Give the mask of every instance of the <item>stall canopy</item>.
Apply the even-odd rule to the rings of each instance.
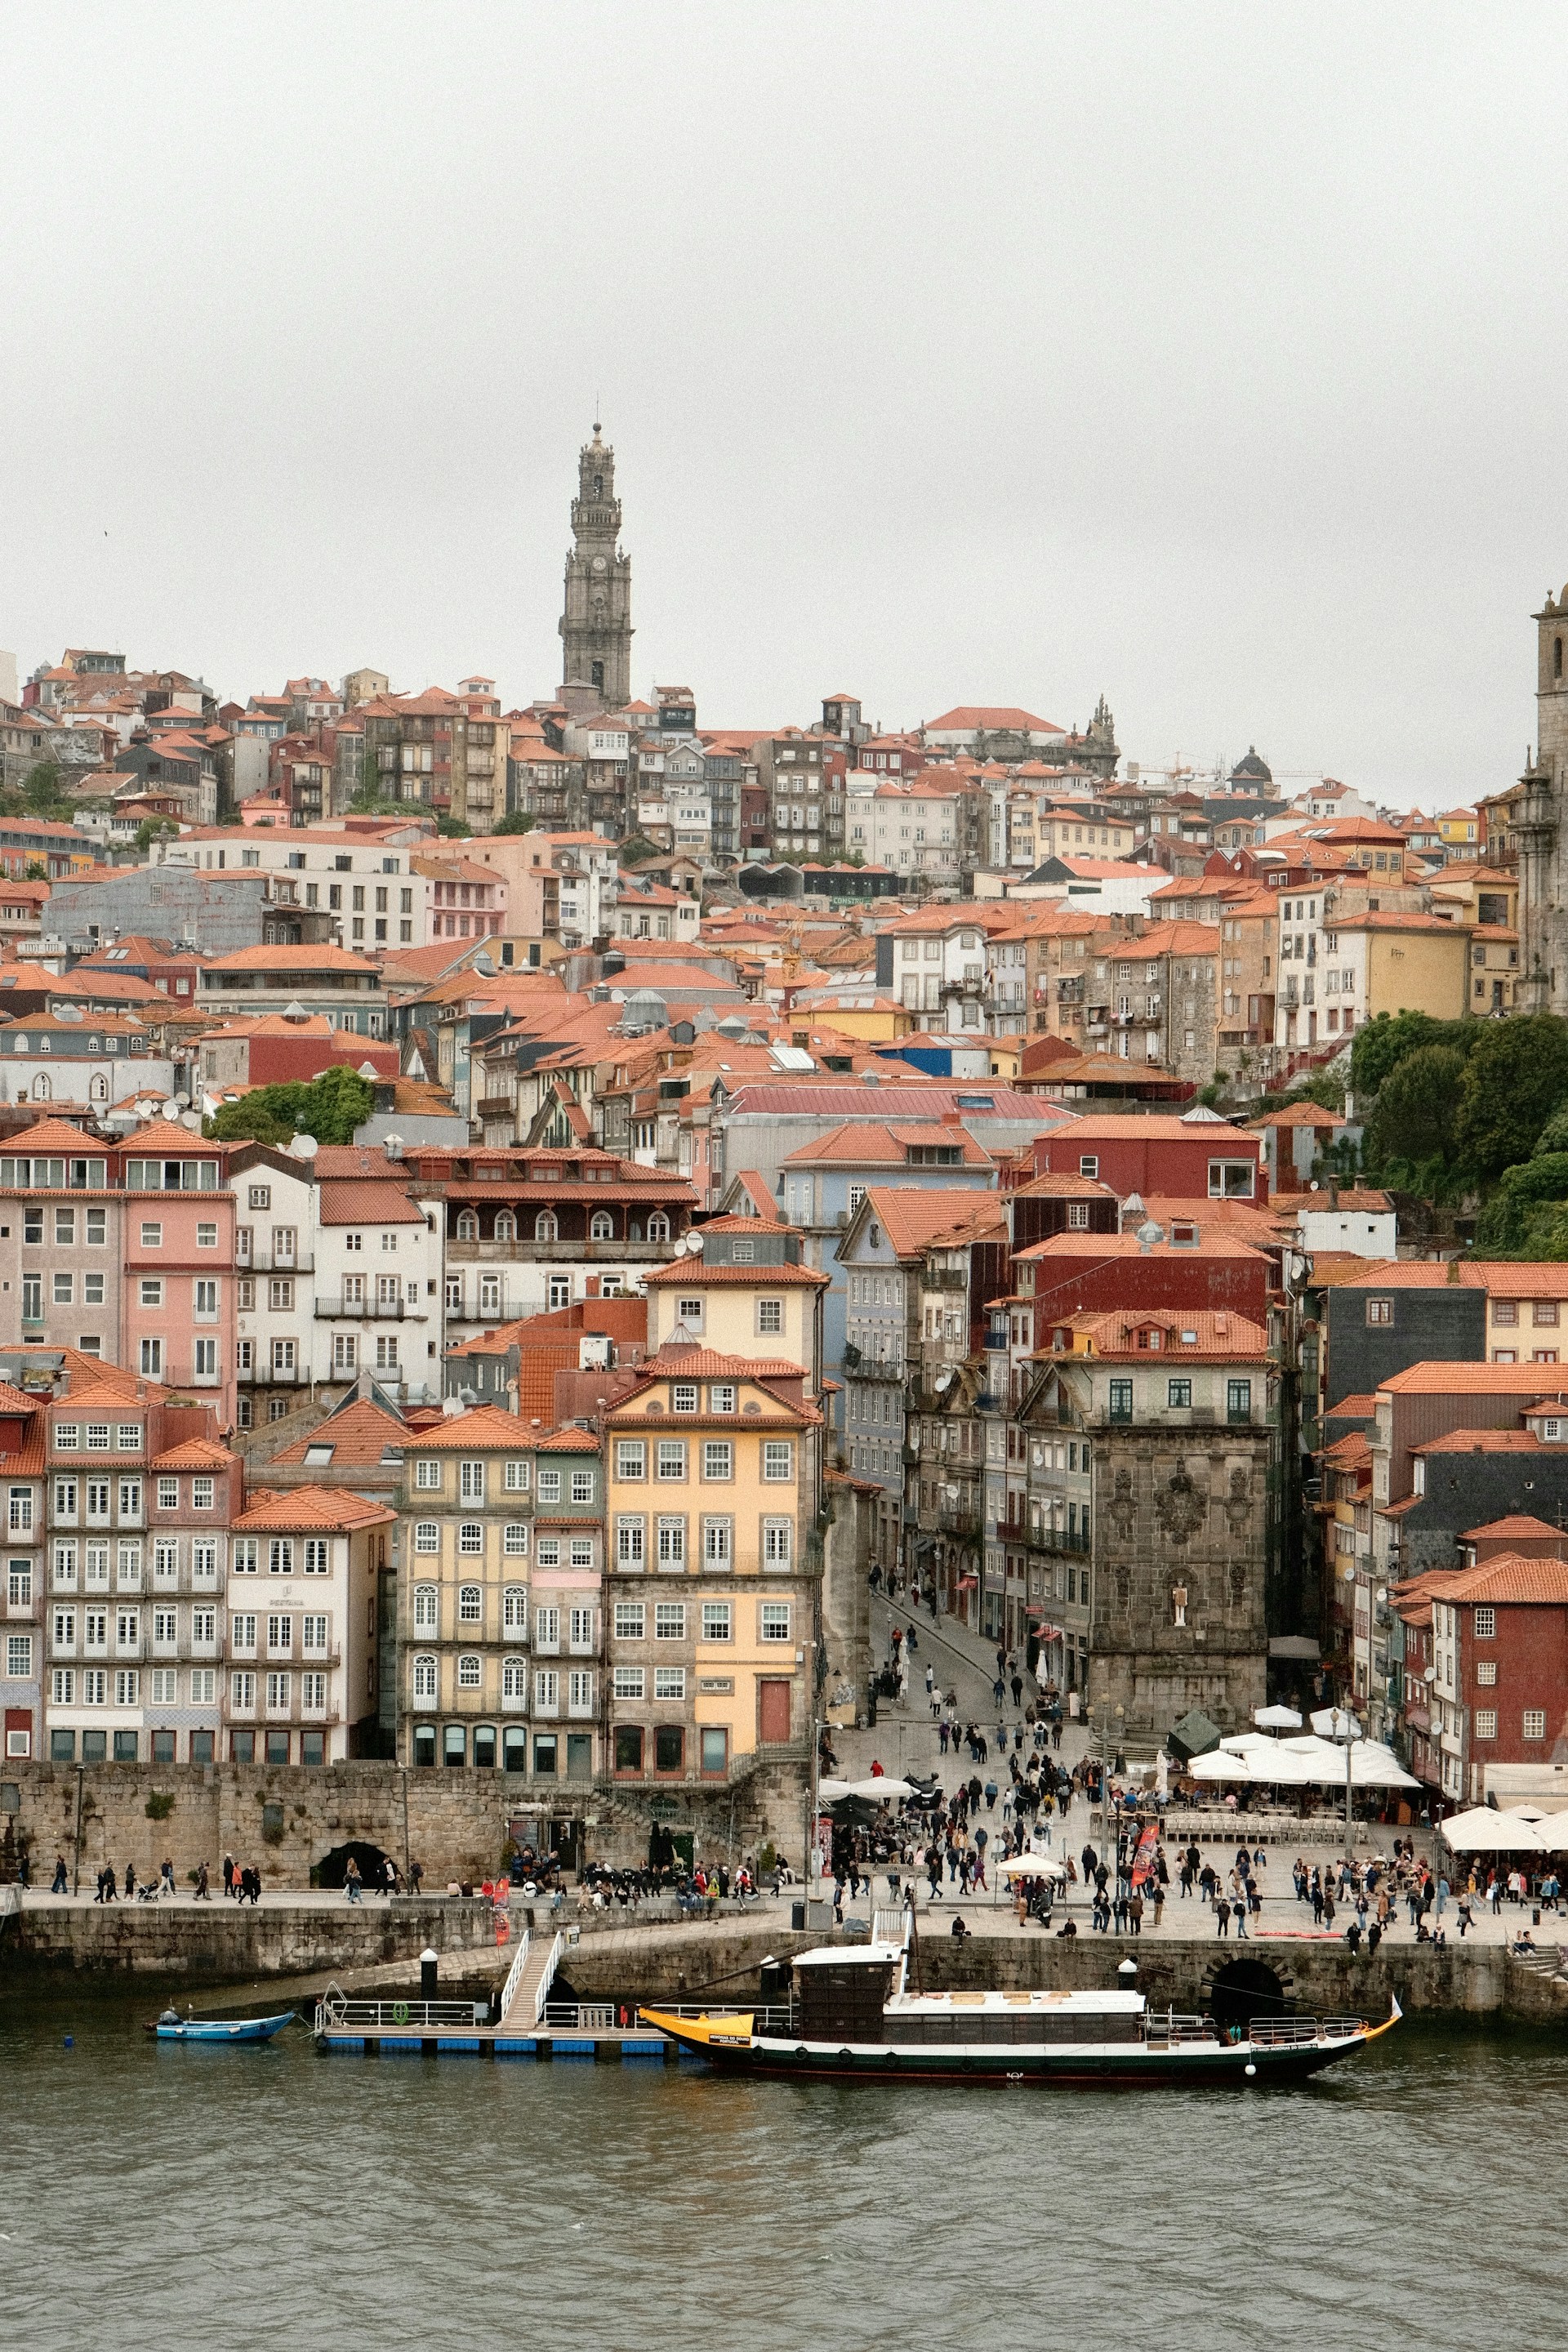
[[[1506,1812],[1482,1806],[1458,1814],[1441,1823],[1441,1834],[1447,1846],[1456,1853],[1540,1853],[1563,1850],[1563,1843],[1547,1843],[1542,1833],[1545,1824],[1528,1820],[1519,1813]]]

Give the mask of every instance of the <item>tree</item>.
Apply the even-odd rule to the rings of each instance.
[[[1547,1153],[1507,1170],[1479,1216],[1476,1235],[1476,1252],[1482,1258],[1535,1254],[1529,1244],[1530,1232],[1545,1212],[1568,1202],[1568,1152]]]
[[[1568,1093],[1568,1023],[1552,1014],[1536,1015],[1479,1024],[1464,1076],[1457,1139],[1468,1167],[1481,1181],[1500,1177],[1504,1171],[1528,1160],[1549,1118]]]
[[[1431,1171],[1440,1183],[1457,1159],[1460,1092],[1467,1068],[1467,1055],[1456,1046],[1430,1044],[1405,1055],[1383,1080],[1365,1126],[1369,1164],[1388,1173]]]
[[[62,772],[58,763],[47,760],[37,763],[29,772],[25,782],[24,795],[26,805],[31,811],[41,812],[57,808],[63,801]]]
[[[289,1082],[254,1088],[235,1103],[225,1105],[206,1126],[206,1132],[216,1139],[226,1141],[247,1139],[287,1145],[298,1131],[310,1134],[321,1144],[348,1144],[372,1111],[374,1098],[371,1085],[345,1063],[328,1068],[310,1083]]]
[[[1464,1023],[1443,1023],[1421,1012],[1404,1012],[1394,1017],[1384,1013],[1356,1032],[1352,1046],[1351,1087],[1360,1103],[1369,1102],[1395,1066],[1406,1055],[1427,1045],[1441,1044],[1466,1045],[1471,1033]]]
[[[444,814],[437,819],[436,830],[439,837],[462,839],[471,837],[471,828],[465,823],[448,814]]]
[[[531,814],[514,811],[503,816],[493,829],[497,835],[515,835],[527,834],[533,828],[534,819]]]

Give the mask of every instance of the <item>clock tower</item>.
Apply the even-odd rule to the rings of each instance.
[[[574,546],[566,558],[563,614],[559,625],[563,644],[563,683],[591,688],[608,710],[623,709],[631,699],[630,655],[630,560],[618,549],[621,508],[614,488],[614,449],[602,441],[600,423],[595,422],[592,440],[579,453],[579,491],[571,508]]]

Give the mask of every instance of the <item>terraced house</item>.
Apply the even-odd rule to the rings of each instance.
[[[398,1708],[397,1753],[405,1763],[500,1769],[544,1783],[591,1780],[597,1764],[603,1486],[598,1440],[588,1431],[569,1427],[544,1433],[489,1404],[409,1436],[400,1529],[400,1649],[403,1682]]]
[[[229,1549],[223,1717],[227,1757],[236,1763],[319,1766],[377,1752],[378,1633],[384,1580],[392,1573],[390,1537],[398,1515],[388,1507],[347,1489],[304,1486],[285,1493],[252,1490],[247,1506],[233,1521]]]

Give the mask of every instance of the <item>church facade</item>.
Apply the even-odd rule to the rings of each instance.
[[[592,439],[579,453],[579,491],[571,507],[574,546],[566,558],[563,614],[559,625],[563,646],[563,685],[590,690],[607,711],[622,709],[631,701],[631,564],[619,547],[621,505],[615,494],[615,452],[601,437],[601,425],[595,421]]]

